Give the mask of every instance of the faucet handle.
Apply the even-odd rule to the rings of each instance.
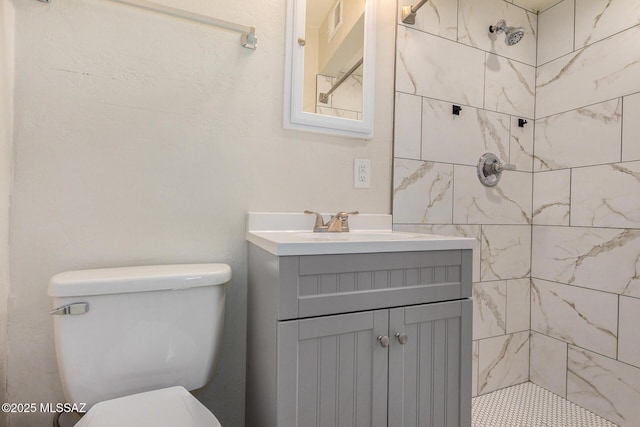
[[[358,211],[348,212],[340,211],[342,212],[339,212],[335,215],[334,216],[344,220],[347,220],[349,215],[353,215],[358,214],[360,213]]]
[[[316,216],[315,221],[314,230],[318,228],[325,226],[323,218],[321,214],[317,212],[306,210],[305,209],[304,214],[313,214]]]
[[[335,223],[331,231],[337,231],[348,232],[349,230],[349,222],[348,224],[349,215],[354,215],[359,213],[358,211],[348,212],[341,211],[341,212],[336,213],[332,218],[332,219],[336,219],[340,221],[339,229],[338,231],[337,226]]]

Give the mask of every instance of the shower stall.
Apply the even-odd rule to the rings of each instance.
[[[427,2],[417,13],[413,24],[401,21],[403,2],[398,3],[393,193],[393,213],[395,229],[473,237],[478,241],[474,255],[474,332],[473,395],[481,397],[514,385],[531,383],[620,426],[633,426],[640,417],[640,334],[633,325],[640,323],[640,170],[640,82],[636,77],[640,71],[640,4],[632,1],[561,0],[540,11],[502,0],[447,0]],[[513,165],[513,170],[501,170],[501,180],[492,188],[478,183],[478,158],[492,152],[499,165]]]

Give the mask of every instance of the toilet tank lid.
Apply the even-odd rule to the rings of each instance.
[[[54,297],[63,297],[84,296],[168,290],[180,290],[198,287],[227,284],[231,278],[231,269],[228,265],[220,263],[212,263],[210,264],[188,264],[143,266],[70,271],[55,275],[50,280],[48,288],[48,295]]]

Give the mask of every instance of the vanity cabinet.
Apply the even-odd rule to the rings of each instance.
[[[249,260],[246,427],[280,427],[361,426],[366,427],[470,426],[471,420],[471,282],[471,249],[458,250],[285,256],[277,256],[249,243]]]

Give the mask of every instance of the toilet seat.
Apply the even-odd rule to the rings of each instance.
[[[138,427],[143,426],[166,427],[221,427],[220,423],[210,411],[183,387],[177,386],[123,397],[101,402],[93,406],[74,427]]]

